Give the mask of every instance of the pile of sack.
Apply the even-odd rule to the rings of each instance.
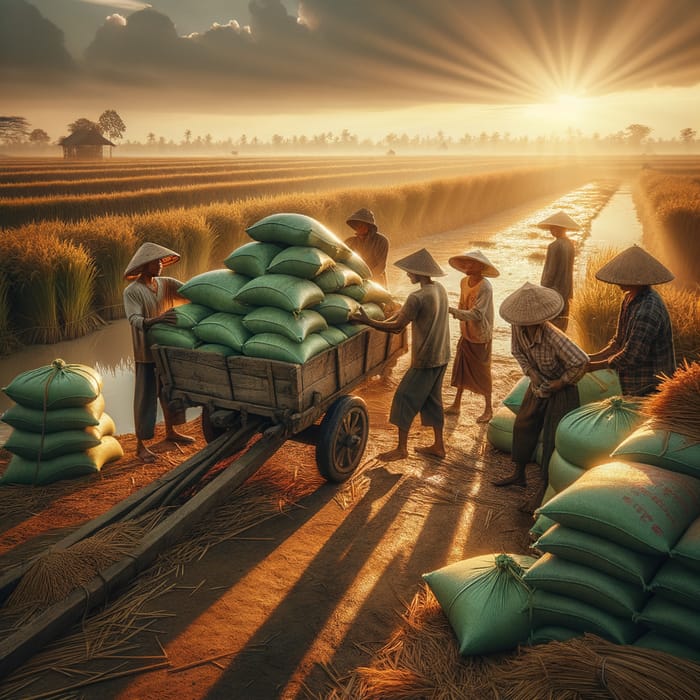
[[[180,294],[191,302],[175,308],[178,319],[176,326],[156,324],[149,331],[150,343],[213,352],[225,355],[244,355],[300,363],[363,330],[366,326],[347,322],[349,318],[361,305],[371,319],[384,320],[384,306],[392,301],[389,291],[370,279],[371,273],[364,261],[332,232],[317,220],[301,214],[281,213],[268,216],[249,227],[246,231],[253,240],[230,253],[224,261],[225,268],[206,272],[189,279],[180,289]]]
[[[102,393],[102,377],[94,368],[80,364],[69,364],[57,358],[52,364],[18,374],[3,390],[16,404],[2,414],[1,420],[13,428],[3,448],[13,454],[1,479],[0,483],[29,484],[47,484],[57,480],[81,476],[97,472],[106,464],[121,458],[123,454],[122,447],[113,436],[116,430],[113,419],[104,411],[105,403]]]

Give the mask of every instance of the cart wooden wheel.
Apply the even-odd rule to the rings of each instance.
[[[337,399],[327,411],[320,425],[320,435],[316,448],[316,459],[318,468],[322,476],[330,481],[338,483],[346,481],[352,474],[359,464],[365,449],[368,438],[369,420],[366,404],[359,396],[344,395]]]
[[[226,424],[222,425],[213,421],[211,415],[210,410],[207,405],[202,405],[201,416],[201,426],[203,435],[207,443],[210,443],[228,431],[237,429],[240,425],[240,413],[231,411],[227,418]]]

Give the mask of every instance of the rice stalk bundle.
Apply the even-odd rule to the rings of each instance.
[[[94,310],[94,294],[96,271],[92,258],[82,245],[74,245],[68,242],[62,242],[64,253],[61,261],[57,263],[56,290],[59,313],[63,326],[62,339],[69,340],[84,336],[97,328],[101,320]]]
[[[666,377],[659,385],[656,393],[649,395],[642,403],[642,411],[653,419],[655,426],[688,436],[694,440],[700,441],[700,361],[692,362],[684,361],[671,377]]]
[[[691,361],[700,359],[700,296],[699,292],[680,288],[674,284],[661,286],[658,290],[668,309],[671,322],[677,360],[686,360]]]
[[[211,255],[213,240],[211,231],[207,224],[204,216],[192,210],[173,210],[163,213],[177,234],[178,241],[176,250],[182,255],[180,264],[183,268],[182,275],[188,279],[211,268]],[[220,261],[214,267],[221,267],[222,265]]]
[[[17,339],[12,329],[11,324],[10,289],[9,281],[7,275],[0,269],[0,355],[7,354],[16,348],[18,344]]]
[[[211,263],[217,268],[227,256],[234,250],[249,241],[246,233],[241,210],[237,204],[226,204],[222,203],[205,207],[200,210],[209,229],[211,237]]]

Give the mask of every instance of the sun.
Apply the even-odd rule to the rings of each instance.
[[[563,108],[569,110],[574,110],[582,107],[584,103],[584,99],[576,94],[568,93],[564,93],[557,95],[555,102]]]

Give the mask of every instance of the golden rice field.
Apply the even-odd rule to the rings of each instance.
[[[637,180],[636,201],[644,220],[645,242],[651,250],[674,251],[697,243],[699,159],[658,159],[650,165],[639,158],[599,159],[567,158],[520,159],[447,157],[357,157],[112,160],[89,162],[18,159],[0,161],[0,353],[6,353],[24,344],[51,343],[84,336],[103,322],[122,317],[123,270],[137,247],[148,239],[181,252],[180,276],[184,279],[220,265],[229,252],[246,240],[245,227],[273,212],[294,211],[318,218],[334,231],[345,232],[347,213],[366,205],[379,214],[381,226],[404,242],[471,223],[542,196],[554,196],[599,177],[612,175]],[[697,284],[697,273],[691,269],[691,283]]]

